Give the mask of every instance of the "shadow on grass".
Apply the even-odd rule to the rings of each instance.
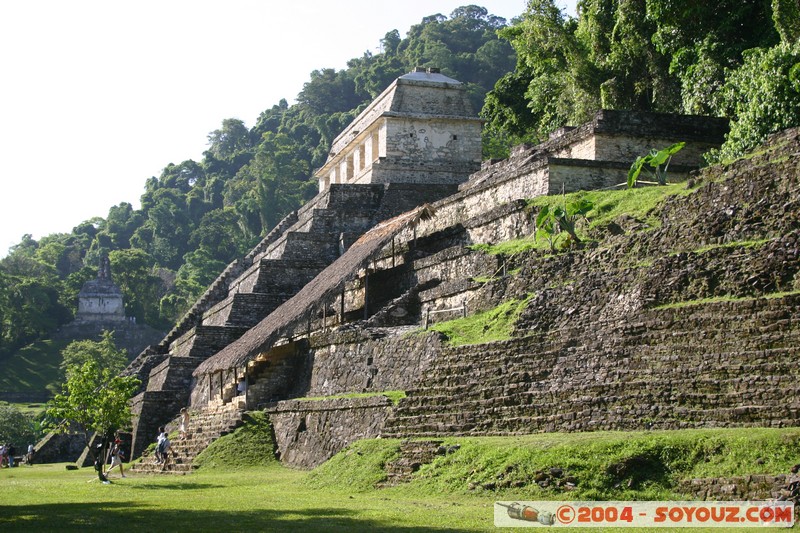
[[[219,484],[188,482],[180,482],[172,481],[168,484],[152,483],[146,483],[148,482],[126,485],[124,486],[129,490],[174,490],[181,491],[205,489],[216,489],[223,488],[226,486]]]
[[[101,528],[112,531],[185,531],[198,532],[207,531],[332,532],[375,531],[390,532],[463,531],[458,529],[405,526],[400,526],[377,520],[357,518],[357,511],[347,509],[325,508],[313,508],[285,511],[274,509],[230,512],[213,510],[157,509],[148,508],[135,502],[106,502],[32,505],[26,506],[0,506],[0,531],[85,531],[89,529]]]

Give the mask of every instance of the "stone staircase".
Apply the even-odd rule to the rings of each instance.
[[[193,459],[218,438],[231,432],[243,424],[244,406],[235,401],[221,406],[212,407],[199,411],[192,411],[185,439],[179,437],[180,416],[166,426],[170,439],[172,450],[170,460],[166,466],[156,463],[154,455],[150,453],[143,454],[140,462],[132,466],[131,471],[142,474],[185,474],[191,472]]]
[[[800,296],[750,300],[699,305],[686,308],[643,311],[632,323],[595,323],[592,328],[578,322],[555,331],[485,345],[481,351],[469,346],[446,349],[433,364],[417,389],[410,390],[384,425],[383,437],[429,437],[447,435],[501,435],[551,431],[621,430],[645,426],[661,429],[728,426],[799,425],[800,417],[800,368],[796,363],[800,338]]]
[[[136,417],[132,456],[137,457],[153,439],[155,429],[175,416],[181,407],[189,404],[192,373],[198,364],[234,341],[296,293],[342,253],[343,249],[376,222],[374,215],[382,206],[385,193],[383,185],[333,187],[281,222],[248,256],[231,264],[157,348],[161,353],[149,356],[158,363],[147,366],[152,369],[143,381],[147,383],[145,390],[133,400],[133,410]],[[159,373],[164,373],[173,363],[181,367],[182,379],[167,383],[153,378]],[[194,367],[181,364],[190,359]],[[144,361],[139,374],[146,373]]]
[[[442,446],[443,440],[406,440],[401,443],[399,456],[385,464],[386,480],[378,484],[380,488],[394,486],[411,481],[414,473],[424,465],[432,463],[439,456],[443,456],[458,450],[461,445]]]

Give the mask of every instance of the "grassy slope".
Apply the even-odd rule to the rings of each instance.
[[[522,300],[509,300],[489,310],[465,317],[437,323],[430,326],[430,330],[437,331],[445,335],[449,343],[456,346],[461,345],[483,343],[508,339],[513,331],[514,325],[530,299]]]
[[[695,189],[687,189],[685,182],[665,186],[640,188],[628,190],[581,191],[564,195],[541,196],[529,201],[530,206],[537,209],[545,205],[554,208],[579,199],[586,199],[592,202],[595,207],[587,214],[588,224],[580,222],[577,227],[577,233],[583,239],[589,238],[587,230],[608,225],[620,216],[624,216],[643,221],[654,227],[661,223],[658,219],[650,216],[653,211],[667,196],[691,194]],[[472,248],[488,253],[509,255],[534,249],[548,253],[550,246],[546,239],[532,235],[531,236],[502,242],[491,245],[477,245]],[[563,245],[563,238],[559,243]]]
[[[205,466],[190,476],[130,476],[102,486],[89,468],[68,472],[60,465],[40,465],[0,470],[0,482],[13,496],[0,505],[0,528],[4,531],[82,531],[96,528],[135,531],[398,531],[494,531],[492,505],[495,500],[637,499],[678,497],[671,488],[675,480],[686,477],[724,476],[748,473],[785,472],[796,460],[800,429],[749,429],[660,432],[557,434],[502,438],[453,438],[445,443],[461,445],[458,450],[421,468],[409,484],[377,490],[373,486],[383,478],[383,464],[397,455],[399,439],[369,440],[356,443],[313,472],[287,469],[272,459],[266,421],[258,416],[253,424],[215,442],[209,449],[217,459],[217,468]],[[540,488],[531,480],[537,471],[558,466],[577,478],[577,488],[571,492]],[[636,464],[626,475],[611,474],[619,464]],[[502,478],[522,482],[522,486],[498,488]],[[629,489],[627,478],[636,480]],[[495,489],[482,488],[492,482]]]
[[[272,428],[268,418],[265,413],[251,413],[246,416],[245,425],[232,433],[224,436],[213,443],[196,457],[193,463],[196,467],[211,469],[215,468],[234,469],[253,466],[268,466],[276,463],[272,434]]]
[[[590,500],[673,499],[681,497],[677,490],[679,480],[696,478],[785,473],[797,462],[800,443],[800,429],[737,428],[671,431],[609,432],[539,434],[513,437],[460,437],[444,439],[444,446],[459,445],[457,452],[438,458],[418,471],[408,489],[420,494],[468,494],[501,496],[505,499],[585,499]],[[382,479],[382,462],[397,455],[400,441],[388,439],[358,442],[311,473],[310,482],[317,486],[336,486],[368,491]],[[576,488],[569,490],[552,487],[542,488],[536,484],[537,474],[549,472],[551,468],[561,468],[566,476],[574,477]]]
[[[44,340],[32,344],[21,349],[17,352],[4,358],[0,362],[3,370],[0,374],[0,390],[12,392],[44,392],[48,390],[48,386],[52,388],[60,382],[59,367],[62,359],[60,352],[69,344],[69,340]]]

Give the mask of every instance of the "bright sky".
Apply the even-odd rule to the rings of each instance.
[[[75,225],[94,216],[107,217],[109,207],[126,201],[138,208],[146,178],[158,175],[167,164],[201,159],[209,132],[220,127],[224,118],[239,118],[252,128],[259,114],[284,98],[291,104],[314,69],[346,67],[346,61],[369,50],[377,53],[380,39],[394,28],[404,37],[411,25],[432,14],[449,15],[456,7],[473,3],[486,7],[490,13],[510,20],[524,12],[527,0],[405,0],[391,6],[375,0],[295,0],[284,2],[261,0],[140,0],[132,3],[119,0],[4,0],[0,4],[0,258],[28,232],[36,239],[51,233],[70,232]],[[573,16],[575,0],[568,0],[570,8]]]

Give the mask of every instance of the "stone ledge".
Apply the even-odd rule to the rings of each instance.
[[[330,398],[315,400],[285,400],[278,402],[273,406],[266,409],[267,413],[306,412],[339,411],[346,410],[363,409],[379,407],[392,407],[392,402],[388,397],[378,394],[374,396],[351,398]]]

